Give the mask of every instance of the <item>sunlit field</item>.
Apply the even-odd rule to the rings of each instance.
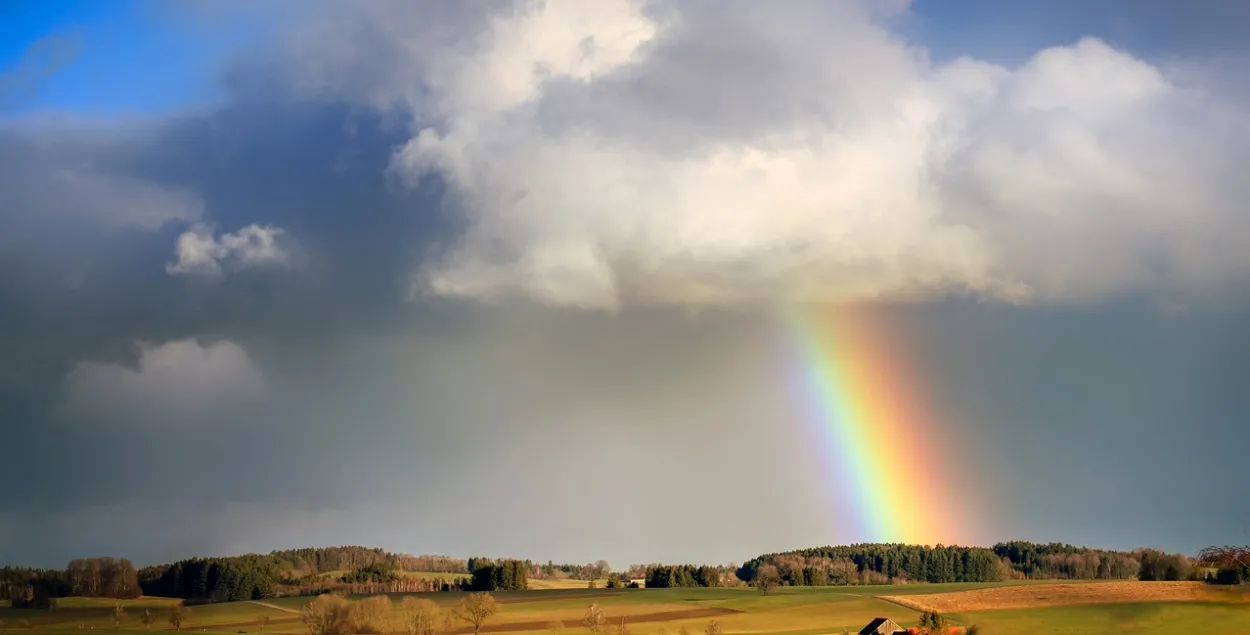
[[[588,606],[598,604],[605,612],[608,633],[616,634],[623,619],[629,635],[678,634],[683,628],[700,635],[714,619],[726,633],[813,635],[857,631],[876,616],[886,616],[904,626],[916,625],[920,612],[906,605],[909,597],[954,602],[981,597],[976,590],[1020,587],[998,595],[1018,604],[1020,597],[1047,598],[1061,592],[1065,605],[997,610],[983,604],[975,611],[946,613],[954,624],[978,624],[984,633],[1035,633],[1074,635],[1121,632],[1150,635],[1181,632],[1198,623],[1219,626],[1220,633],[1250,635],[1250,606],[1242,593],[1210,593],[1201,601],[1181,600],[1174,587],[1144,583],[1117,583],[1129,601],[1119,602],[1106,596],[1113,587],[1097,582],[1076,585],[1039,582],[1017,582],[996,584],[955,584],[781,588],[766,596],[751,588],[641,589],[566,589],[501,592],[494,594],[503,609],[485,622],[483,633],[588,633],[581,622]],[[66,597],[52,610],[0,609],[7,632],[64,633],[172,630],[168,617],[173,600],[154,598],[120,601]],[[217,634],[268,633],[295,635],[308,632],[297,613],[311,598],[281,598],[259,602],[236,602],[191,607],[182,630]],[[391,609],[384,619],[386,632],[405,633],[399,594],[393,594]],[[421,593],[450,613],[465,593]],[[114,605],[121,605],[124,615],[119,628],[114,621]],[[453,622],[453,633],[470,632],[466,622]],[[1087,586],[1095,604],[1084,604],[1081,591]],[[143,623],[144,610],[151,611],[153,622],[149,627]],[[1152,589],[1160,589],[1161,599],[1151,602]]]

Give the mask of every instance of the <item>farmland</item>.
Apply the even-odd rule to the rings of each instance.
[[[1219,624],[1222,633],[1250,635],[1250,605],[1242,593],[1206,592],[1201,585],[1182,583],[1116,582],[1063,583],[1019,582],[990,584],[933,584],[827,587],[784,587],[765,596],[750,588],[629,589],[553,589],[494,593],[503,610],[486,622],[483,633],[587,633],[580,623],[587,607],[593,603],[602,607],[612,634],[623,618],[631,635],[689,632],[702,634],[710,619],[718,622],[726,633],[813,635],[856,631],[876,615],[887,616],[904,625],[916,624],[920,608],[942,607],[955,624],[978,623],[985,633],[1048,633],[1082,635],[1112,631],[1150,635],[1177,632],[1194,623]],[[51,610],[0,609],[7,631],[52,635],[67,635],[83,631],[132,633],[147,630],[140,618],[146,608],[157,618],[151,629],[171,630],[167,617],[173,600],[154,598],[123,600],[64,598]],[[233,602],[193,607],[183,624],[183,630],[218,634],[261,633],[292,635],[306,632],[297,612],[310,598],[278,598],[257,602]],[[397,593],[382,626],[388,632],[404,632]],[[464,593],[423,593],[450,613]],[[113,605],[120,604],[125,612],[120,629],[114,624]],[[454,623],[452,633],[469,632],[465,622]],[[18,629],[20,620],[28,620],[29,629]]]

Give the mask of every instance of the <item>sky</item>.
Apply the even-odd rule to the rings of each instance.
[[[1250,156],[1250,4],[1231,1],[689,1],[656,0],[405,2],[130,0],[39,1],[0,4],[0,289],[1,563],[62,567],[71,558],[112,554],[141,564],[305,546],[364,544],[399,552],[577,561],[738,563],[767,551],[878,540],[855,498],[935,542],[985,545],[1017,539],[1194,553],[1203,546],[1250,542],[1250,511],[1242,502],[1250,406],[1250,184],[1241,173]],[[832,420],[800,386],[824,363],[849,378],[876,367],[881,391],[861,398],[907,402],[916,421]],[[853,313],[874,332],[875,352],[807,358],[791,314],[808,313],[838,342],[838,316]],[[910,431],[924,465],[896,472],[901,453],[848,443],[838,424],[869,435],[889,423]],[[926,486],[925,519],[865,496],[889,472],[904,489]],[[840,469],[868,449],[867,473]]]

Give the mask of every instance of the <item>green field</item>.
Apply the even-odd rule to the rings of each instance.
[[[496,593],[504,609],[487,623],[487,632],[551,635],[550,622],[562,621],[564,635],[587,632],[579,623],[589,604],[598,602],[614,627],[625,617],[631,635],[654,635],[662,631],[677,635],[681,626],[698,635],[713,618],[729,633],[816,635],[856,632],[874,616],[886,616],[905,626],[916,624],[918,612],[877,597],[927,593],[946,593],[1002,585],[968,584],[783,588],[766,597],[749,588],[719,589],[562,589]],[[1088,635],[1115,632],[1161,635],[1189,631],[1196,625],[1228,635],[1250,635],[1250,605],[1243,602],[1136,602],[1132,603],[990,611],[950,616],[957,624],[975,622],[990,634]],[[120,630],[115,627],[112,612],[113,600],[68,598],[51,611],[0,609],[7,632],[20,633],[19,620],[29,620],[31,634],[58,635],[87,631],[135,633],[146,629],[139,619],[144,608],[152,610],[158,619],[151,629],[170,631],[167,617],[171,599],[147,598],[122,602],[127,614]],[[296,611],[310,598],[279,598],[262,603],[242,602],[192,607],[182,630],[220,634],[259,633],[300,634],[305,632]],[[449,608],[463,597],[458,593],[422,594]],[[403,632],[397,596],[386,629],[391,632]]]

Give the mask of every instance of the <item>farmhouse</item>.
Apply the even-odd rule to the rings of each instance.
[[[645,588],[646,582],[645,578],[631,578],[628,582],[633,585],[637,585],[638,588]]]

